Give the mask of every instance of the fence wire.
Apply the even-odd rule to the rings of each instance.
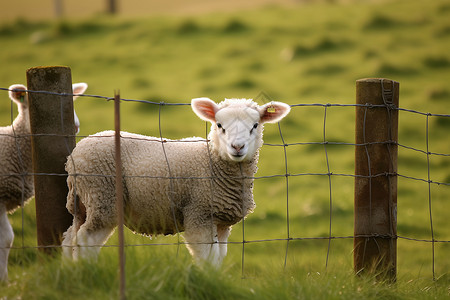
[[[226,244],[233,244],[242,245],[242,271],[244,275],[245,255],[245,244],[286,241],[286,245],[284,261],[284,268],[287,264],[290,242],[295,241],[322,240],[328,241],[325,263],[325,268],[328,267],[332,240],[362,238],[377,238],[377,237],[427,243],[432,244],[432,275],[435,280],[435,243],[450,243],[450,240],[440,239],[435,239],[432,209],[432,186],[450,186],[450,182],[446,182],[433,180],[430,174],[431,165],[430,160],[432,156],[443,157],[449,157],[450,153],[431,152],[429,145],[429,121],[431,117],[450,118],[450,114],[427,113],[415,110],[402,108],[391,108],[392,111],[396,110],[401,113],[418,115],[426,118],[426,150],[399,143],[390,139],[381,143],[366,142],[362,143],[334,142],[327,139],[328,110],[333,107],[354,108],[360,107],[366,110],[381,107],[385,109],[386,105],[376,105],[316,103],[307,104],[303,103],[290,105],[292,109],[311,107],[323,108],[322,141],[318,142],[302,142],[286,143],[281,124],[278,122],[278,130],[281,143],[264,143],[263,147],[278,147],[283,149],[284,173],[259,176],[238,176],[237,179],[249,179],[258,180],[270,178],[285,178],[286,198],[286,237],[262,239],[245,239],[245,220],[242,220],[242,241],[227,241]],[[422,239],[394,234],[382,235],[378,234],[364,235],[351,235],[337,236],[332,234],[333,222],[333,191],[332,182],[334,177],[372,178],[381,177],[391,177],[394,176],[428,184],[428,194],[427,198],[429,214],[429,223],[431,234],[431,239]],[[407,150],[426,155],[427,167],[425,178],[420,178],[392,171],[378,174],[371,174],[367,176],[332,172],[328,151],[328,146],[361,146],[366,147],[374,144],[394,145]],[[328,236],[306,237],[295,237],[291,235],[289,179],[301,176],[323,176],[327,178],[328,186],[329,211],[328,226]],[[293,173],[289,172],[287,148],[293,146],[306,146],[315,145],[323,146],[326,164],[326,172],[317,172]],[[184,142],[179,140],[168,140],[163,137],[161,122],[161,109],[165,106],[189,106],[191,103],[172,103],[120,98],[120,101],[141,103],[158,106],[159,137],[154,140],[160,142],[163,148],[165,143],[179,143]],[[215,177],[211,176],[188,177],[174,176],[170,170],[170,163],[165,153],[165,157],[169,171],[169,176],[157,176],[127,175],[123,177],[136,178],[144,178],[165,179],[170,181],[170,186],[174,185],[172,180],[187,179],[204,179],[212,181]],[[12,176],[39,176],[43,175],[52,176],[68,176],[65,174],[22,172],[12,173],[4,173],[0,171],[0,179]],[[174,245],[178,246],[186,244],[178,237],[178,241],[171,243],[154,243],[124,244],[125,247]],[[15,246],[10,249],[36,249],[52,247],[56,248],[64,246],[26,246],[23,238],[24,214],[22,208],[22,239],[21,246]],[[82,94],[78,97],[109,101],[114,100],[114,97],[96,95]],[[31,134],[16,135],[15,132],[8,134],[0,133],[0,138],[30,138]],[[115,177],[115,175],[77,173],[73,176],[108,177]],[[43,91],[26,91],[30,93],[43,93],[62,96],[75,95],[63,93],[54,93]],[[209,142],[206,137],[195,142]],[[103,247],[119,247],[119,245],[103,245]],[[11,105],[11,124],[13,120],[13,110]],[[10,91],[6,88],[0,88],[0,91]],[[62,136],[60,135],[46,134],[48,136]],[[72,135],[64,135],[68,138]],[[77,136],[81,138],[88,136]]]

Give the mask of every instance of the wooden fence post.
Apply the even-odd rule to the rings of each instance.
[[[397,168],[398,116],[399,94],[399,83],[391,80],[383,79],[362,79],[356,81],[356,103],[363,106],[356,106],[356,135],[355,160],[355,188],[354,211],[355,215],[354,232],[354,269],[357,274],[375,274],[377,278],[392,281],[396,280],[397,215]]]
[[[107,12],[112,15],[116,14],[117,12],[117,1],[115,0],[107,0]]]
[[[34,176],[36,211],[37,233],[38,246],[46,253],[54,253],[52,246],[61,245],[61,237],[70,225],[72,221],[72,217],[65,207],[68,190],[66,181],[67,175],[64,168],[67,157],[75,146],[75,134],[73,104],[71,70],[67,67],[36,67],[27,70],[27,83],[29,91],[47,91],[53,93],[67,93],[64,96],[46,93],[28,92],[31,131],[33,170]]]

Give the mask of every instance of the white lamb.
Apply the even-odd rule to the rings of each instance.
[[[227,251],[227,241],[232,226],[254,210],[253,192],[253,177],[257,170],[258,152],[262,144],[263,124],[278,122],[290,112],[290,105],[274,101],[261,107],[251,100],[241,99],[228,99],[218,104],[207,98],[192,99],[192,110],[202,119],[212,123],[208,139],[192,138],[176,141],[121,132],[121,143],[124,196],[125,225],[134,232],[146,235],[173,234],[183,231],[187,247],[197,263],[206,262],[219,266]],[[63,250],[65,256],[76,260],[80,258],[94,259],[117,225],[117,215],[115,191],[114,132],[108,131],[95,134],[80,141],[68,159],[66,169],[69,175],[67,180],[69,188],[67,207],[74,217],[73,224],[64,235]]]
[[[34,195],[33,177],[29,175],[32,171],[31,144],[31,140],[30,136],[31,132],[30,126],[27,94],[25,85],[16,84],[9,87],[9,97],[18,105],[18,115],[10,126],[4,127],[0,127],[0,281],[5,281],[7,278],[7,265],[8,257],[14,238],[14,234],[6,213],[11,213],[21,206]],[[78,95],[83,94],[88,85],[84,83],[73,84],[73,93]],[[80,123],[76,114],[74,113],[76,131],[78,134]]]

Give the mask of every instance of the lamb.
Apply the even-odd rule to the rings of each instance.
[[[195,262],[201,264],[207,263],[216,266],[220,265],[227,251],[227,242],[232,226],[252,212],[255,206],[253,199],[253,177],[257,170],[259,149],[262,145],[263,123],[277,123],[289,113],[290,106],[280,102],[273,102],[260,106],[251,100],[243,99],[228,99],[218,104],[207,98],[192,99],[191,107],[199,118],[212,123],[208,140],[194,137],[180,140],[172,140],[121,132],[121,142],[125,225],[135,233],[152,236],[159,234],[169,235],[183,232],[187,247]],[[62,246],[64,257],[75,260],[82,259],[95,260],[100,250],[117,227],[117,213],[115,193],[114,131],[104,131],[83,139],[77,145],[66,163],[67,179],[69,190],[66,207],[74,217],[72,226],[64,233]]]
[[[31,145],[30,132],[31,134],[28,108],[27,89],[24,85],[16,84],[9,87],[9,97],[18,105],[18,115],[10,126],[4,127],[0,127],[0,236],[0,281],[5,281],[7,278],[7,264],[9,252],[13,242],[14,236],[12,228],[6,213],[12,213],[19,207],[24,205],[34,194],[33,176],[29,175],[32,171]],[[73,93],[77,95],[84,93],[88,85],[84,83],[73,84]],[[77,115],[74,113],[76,132],[78,133],[80,125]]]

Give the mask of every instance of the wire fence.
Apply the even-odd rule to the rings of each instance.
[[[313,104],[300,103],[291,105],[292,110],[291,114],[302,108],[314,108],[323,109],[323,117],[320,121],[322,129],[322,140],[311,142],[286,142],[285,135],[286,134],[283,123],[278,123],[278,132],[281,143],[264,143],[262,147],[276,147],[283,150],[283,157],[279,157],[280,164],[284,165],[284,172],[266,175],[246,177],[255,180],[255,186],[259,180],[271,178],[284,178],[285,182],[286,206],[286,236],[277,238],[257,239],[247,239],[244,228],[246,221],[242,219],[242,237],[240,241],[228,241],[227,244],[242,245],[242,274],[244,272],[246,245],[251,244],[282,241],[286,242],[284,265],[288,264],[288,257],[290,242],[295,241],[321,240],[328,242],[325,264],[328,268],[331,244],[332,240],[363,238],[382,238],[397,239],[431,244],[432,270],[433,279],[435,279],[435,243],[450,243],[450,239],[435,239],[435,228],[432,211],[433,199],[432,186],[450,187],[450,182],[433,180],[430,172],[432,165],[430,161],[434,157],[441,157],[445,158],[450,156],[450,152],[432,152],[429,147],[430,141],[430,119],[437,117],[450,120],[450,114],[434,113],[427,113],[415,110],[403,108],[392,108],[393,111],[398,111],[405,119],[410,115],[419,116],[425,119],[426,149],[421,149],[392,140],[388,140],[381,142],[375,142],[357,143],[328,141],[327,126],[339,126],[334,124],[329,125],[329,109],[336,107],[347,109],[362,108],[368,110],[375,108],[385,108],[385,105],[313,103]],[[403,235],[372,234],[368,235],[333,235],[333,207],[334,203],[333,190],[333,179],[338,177],[351,178],[370,178],[394,176],[402,179],[425,183],[428,185],[427,202],[429,217],[430,238],[419,238]],[[426,156],[426,167],[423,177],[417,177],[404,173],[398,172],[363,175],[357,175],[353,173],[341,173],[332,171],[329,155],[329,147],[336,146],[366,147],[373,144],[394,145],[402,149]],[[294,204],[290,202],[293,195],[290,192],[291,180],[304,176],[319,176],[327,178],[329,211],[328,226],[328,236],[303,237],[292,234],[290,215],[290,210]],[[289,172],[289,160],[288,148],[293,146],[318,146],[323,147],[326,165],[326,172],[317,172],[293,173]],[[139,103],[158,107],[158,120],[160,137],[155,137],[155,141],[159,141],[163,145],[171,142],[176,143],[181,141],[166,140],[161,133],[161,109],[167,106],[189,106],[191,103],[169,103],[144,100],[119,98],[122,103]],[[9,176],[67,176],[67,174],[53,173],[35,173],[27,171],[23,173],[4,173],[0,171],[0,178],[5,178]],[[124,244],[125,247],[147,246],[182,245],[186,243],[179,239],[175,242],[165,243],[152,243]],[[114,97],[84,94],[78,97],[100,101],[113,101]],[[0,138],[31,138],[31,133],[17,136],[9,133],[5,134],[0,133]],[[22,236],[22,245],[11,249],[47,248],[62,247],[60,246],[25,246]],[[43,91],[26,91],[30,93],[38,93],[58,95],[62,97],[75,95],[64,93],[54,93]],[[94,174],[75,174],[79,176],[100,176],[113,177],[116,175]],[[174,180],[187,178],[174,176],[164,177],[164,179]],[[163,178],[158,176],[136,176],[148,178]],[[213,179],[210,177],[199,177],[193,179]],[[102,247],[119,247],[119,245],[105,245]],[[0,88],[0,91],[8,92],[8,88]],[[52,136],[52,134],[41,134],[41,136]],[[208,142],[206,138],[199,141],[200,142]],[[445,190],[447,196],[450,190]],[[13,117],[11,108],[11,122]],[[73,137],[73,135],[66,135],[66,137]]]

